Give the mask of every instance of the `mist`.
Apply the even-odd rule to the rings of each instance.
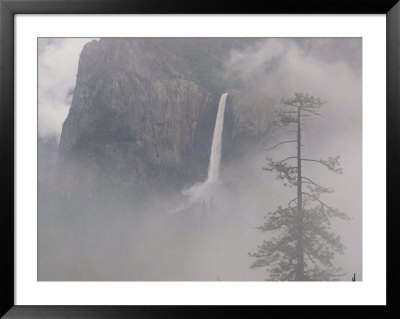
[[[333,221],[332,230],[341,236],[342,241],[346,247],[345,254],[336,256],[336,263],[351,274],[356,273],[358,278],[362,281],[362,137],[362,83],[361,60],[361,39],[355,38],[338,39],[333,38],[319,39],[300,38],[296,39],[283,39],[275,38],[261,41],[256,45],[240,51],[233,50],[225,66],[227,79],[233,79],[237,83],[248,83],[253,94],[260,97],[271,96],[277,97],[275,103],[267,106],[273,109],[279,109],[279,99],[293,96],[294,92],[309,93],[327,102],[320,110],[322,117],[315,116],[305,119],[303,134],[303,157],[319,159],[339,155],[344,174],[337,175],[316,164],[305,164],[303,170],[307,176],[325,186],[335,188],[335,193],[324,196],[326,203],[348,214],[353,219],[347,222]],[[260,159],[263,155],[279,159],[295,155],[295,147],[285,145],[273,151],[258,154]],[[276,131],[270,141],[265,143],[266,148],[278,142],[295,138],[295,133],[286,131]],[[277,191],[272,198],[278,199],[275,205],[288,203],[278,194],[285,189],[278,181],[272,182],[273,187],[272,192]],[[349,54],[349,48],[355,49],[356,54]],[[256,169],[263,164],[259,162],[253,167]],[[273,206],[268,205],[268,209],[273,210]],[[342,280],[350,280],[348,275]],[[292,198],[296,191],[292,189]],[[322,46],[317,45],[322,42]]]
[[[265,151],[276,143],[296,137],[290,129],[273,126],[273,111],[279,109],[281,98],[290,97],[296,92],[309,93],[326,101],[320,111],[322,116],[306,118],[303,129],[303,157],[319,159],[339,155],[343,173],[336,175],[315,163],[304,164],[305,175],[325,186],[334,188],[335,192],[322,197],[326,203],[348,214],[352,219],[348,221],[332,221],[332,230],[340,236],[346,248],[344,254],[336,256],[334,263],[348,272],[340,280],[350,280],[354,272],[358,280],[362,280],[362,100],[361,39],[300,39],[268,39],[255,39],[254,43],[230,50],[218,74],[232,96],[243,91],[257,101],[267,101],[263,106],[270,117],[270,131],[257,142],[243,146],[244,152],[239,156],[232,157],[223,139],[219,181],[213,185],[206,200],[200,200],[182,211],[178,210],[187,200],[185,190],[206,180],[187,181],[184,187],[169,187],[147,191],[145,195],[122,196],[120,192],[110,189],[104,192],[71,200],[68,194],[60,190],[57,178],[45,178],[50,182],[39,186],[38,235],[38,280],[82,281],[263,281],[269,276],[265,269],[249,269],[253,259],[248,255],[273,234],[261,233],[257,228],[265,222],[265,217],[279,205],[285,205],[296,193],[295,188],[286,188],[274,175],[263,170],[266,165],[266,157],[281,159],[295,154],[296,149],[291,143],[270,151]],[[49,83],[48,75],[39,69],[44,79],[42,92],[53,92],[53,85],[66,88],[57,97],[49,93],[41,95],[55,98],[53,104],[39,98],[39,118],[40,136],[55,136],[58,141],[62,124],[67,114],[65,106],[71,104],[70,87],[62,82]],[[39,167],[39,176],[46,174],[46,167]],[[70,162],[79,171],[80,162]],[[228,97],[226,108],[228,113],[231,105]],[[68,49],[65,56],[70,57]]]

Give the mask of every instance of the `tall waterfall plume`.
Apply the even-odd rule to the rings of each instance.
[[[194,211],[204,211],[204,209],[208,209],[213,206],[215,190],[218,186],[221,156],[222,146],[222,138],[224,119],[225,105],[228,93],[225,93],[221,96],[218,108],[212,142],[209,167],[207,180],[201,183],[197,183],[187,189],[182,190],[182,194],[187,198],[177,207],[170,214]]]
[[[220,164],[221,159],[222,141],[222,137],[224,118],[226,100],[228,93],[225,93],[221,96],[218,108],[215,126],[213,136],[211,151],[209,167],[208,173],[208,177],[206,181],[206,184],[214,183],[218,181]]]

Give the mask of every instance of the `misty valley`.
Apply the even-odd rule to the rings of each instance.
[[[124,38],[72,39],[39,38],[38,233],[38,281],[329,281],[334,280],[351,281],[354,274],[362,281],[362,209],[361,205],[362,105],[361,38]]]

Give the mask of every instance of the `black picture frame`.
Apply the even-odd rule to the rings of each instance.
[[[400,318],[396,289],[399,285],[399,276],[395,274],[399,264],[396,257],[396,246],[399,242],[398,221],[397,189],[399,173],[399,148],[398,141],[400,126],[399,118],[400,114],[399,50],[400,44],[400,3],[396,0],[304,0],[268,1],[258,2],[251,0],[235,3],[219,1],[147,0],[41,0],[0,0],[1,55],[0,96],[0,180],[2,184],[0,218],[1,267],[0,284],[0,315],[10,318],[156,318],[172,317],[191,318],[214,316],[221,318],[234,316],[245,317],[255,315],[256,311],[269,316],[318,317],[347,318],[361,315],[376,318]],[[14,255],[14,123],[14,14],[123,14],[121,13],[151,14],[257,14],[328,14],[386,14],[387,28],[387,105],[386,109],[387,137],[387,165],[386,169],[387,185],[386,211],[387,225],[387,277],[381,278],[387,282],[387,306],[237,306],[233,307],[219,306],[15,306],[14,301]]]

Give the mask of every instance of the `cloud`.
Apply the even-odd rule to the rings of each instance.
[[[46,139],[55,137],[58,140],[61,134],[62,124],[67,116],[72,99],[72,93],[75,85],[78,66],[79,56],[84,44],[92,40],[91,38],[40,38],[38,42],[38,108],[39,130],[39,138]]]
[[[292,96],[294,92],[307,92],[329,102],[323,108],[324,117],[322,121],[318,118],[317,123],[324,123],[318,128],[325,129],[326,133],[335,131],[335,135],[350,132],[352,134],[361,133],[361,97],[362,93],[361,60],[361,39],[355,38],[309,39],[274,38],[261,40],[256,44],[241,50],[232,50],[224,66],[224,77],[228,82],[235,83],[237,87],[244,87],[246,91],[251,91],[254,96],[274,97],[276,104],[264,106],[266,107],[279,108],[279,102],[282,97]],[[313,128],[316,123],[310,123]],[[255,99],[263,101],[265,99]]]

